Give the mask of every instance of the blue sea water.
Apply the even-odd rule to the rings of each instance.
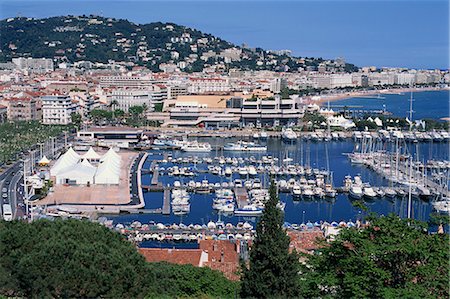
[[[328,151],[330,169],[333,173],[334,186],[341,186],[346,175],[361,175],[363,181],[369,183],[373,186],[387,186],[388,182],[372,171],[363,166],[351,164],[345,153],[349,153],[353,151],[355,144],[351,141],[337,141],[316,143],[303,141],[303,151],[299,143],[287,145],[278,139],[269,139],[267,143],[268,153],[241,153],[223,152],[224,156],[249,157],[254,155],[257,159],[264,155],[271,155],[282,160],[287,155],[296,162],[306,164],[308,160],[313,168],[326,169],[326,151]],[[367,213],[353,206],[346,194],[339,194],[335,200],[307,201],[293,201],[291,194],[280,193],[280,200],[286,202],[285,213],[285,221],[292,223],[300,223],[308,221],[346,221],[360,219],[367,215]],[[117,223],[130,223],[136,220],[145,223],[152,221],[165,223],[206,224],[211,220],[217,221],[220,217],[212,208],[212,201],[215,194],[191,194],[191,210],[189,214],[183,216],[152,214],[132,214],[113,216],[108,216]],[[426,160],[432,157],[442,159],[449,159],[448,143],[421,143],[416,145],[407,145],[408,151],[414,154],[417,148],[420,160]],[[366,203],[370,211],[385,215],[392,212],[405,218],[407,211],[407,199],[390,201],[386,199],[379,199]],[[427,220],[432,210],[430,203],[414,199],[412,216],[421,220]],[[146,209],[153,209],[162,207],[163,196],[162,192],[144,193]],[[221,215],[221,220],[235,224],[240,221],[257,222],[257,217],[242,217]],[[200,157],[223,155],[219,152],[203,153],[186,153],[178,151],[171,152],[175,158],[196,155]],[[148,169],[153,159],[162,159],[163,151],[150,151],[148,158],[143,167]],[[225,179],[209,174],[200,174],[193,180],[200,181],[205,178],[214,183]],[[172,184],[176,179],[186,183],[192,178],[181,179],[178,177],[160,176],[161,181],[165,184]],[[221,145],[225,142],[232,141],[219,138],[202,139],[214,145]],[[144,186],[150,184],[151,174],[144,174],[142,178]],[[260,175],[261,180],[267,184],[269,179],[267,175]],[[197,167],[206,169],[206,165],[197,165]],[[171,163],[160,166],[169,167]],[[239,178],[236,173],[233,178]]]
[[[399,117],[407,117],[409,114],[409,101],[411,94],[409,93],[405,93],[400,95],[396,94],[388,94],[382,95],[385,99],[369,98],[359,98],[359,97],[340,100],[335,102],[331,103],[331,107],[336,106],[355,106],[362,107],[356,109],[375,110],[383,110],[384,108],[388,111]],[[423,119],[427,118],[434,119],[449,117],[449,103],[450,99],[448,90],[444,90],[442,91],[426,91],[413,93],[413,120]]]

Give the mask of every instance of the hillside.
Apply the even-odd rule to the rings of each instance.
[[[95,16],[64,16],[43,19],[23,18],[12,18],[0,21],[0,61],[5,62],[17,57],[53,58],[57,63],[62,62],[89,61],[106,63],[111,60],[129,62],[148,67],[154,71],[161,71],[160,64],[175,65],[186,71],[201,71],[204,67],[213,66],[219,66],[223,69],[234,68],[249,70],[297,71],[299,67],[305,68],[309,66],[316,69],[321,63],[338,71],[350,71],[355,68],[352,64],[338,65],[332,60],[325,61],[321,58],[309,58],[291,57],[283,53],[276,53],[257,48],[252,49],[240,47],[209,34],[193,29],[170,23],[162,23],[136,24],[122,19],[106,18]]]

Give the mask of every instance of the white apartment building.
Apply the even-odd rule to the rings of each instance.
[[[71,114],[77,112],[77,104],[73,102],[70,96],[66,95],[49,95],[41,97],[42,102],[42,106],[43,124],[55,124],[66,125],[71,123]]]
[[[391,85],[395,83],[395,74],[393,73],[368,73],[368,80],[369,86],[386,85]]]
[[[228,92],[231,90],[230,85],[228,79],[218,78],[189,78],[188,85],[188,92],[195,94],[209,93],[224,92]]]
[[[127,87],[136,88],[147,88],[151,87],[154,82],[149,78],[145,77],[133,76],[103,76],[101,77],[100,78],[100,87],[104,88],[105,87],[114,87],[123,88]]]
[[[332,88],[345,87],[349,87],[354,86],[352,74],[346,74],[334,74],[330,75],[330,87]]]
[[[353,79],[352,74],[327,74],[325,75],[320,75],[312,77],[313,86],[316,88],[326,88],[331,89],[341,87],[350,87],[355,85],[353,81]]]
[[[411,85],[415,83],[415,77],[416,77],[414,73],[396,73],[394,79],[394,83],[396,84],[405,85],[403,84]]]
[[[133,106],[139,106],[146,105],[149,111],[154,111],[154,105],[152,99],[152,92],[148,90],[142,89],[116,89],[118,90],[113,90],[108,98],[108,103],[115,101],[117,102],[117,109],[121,109],[125,112],[128,112],[129,108]]]
[[[42,58],[13,58],[11,63],[15,64],[18,69],[23,70],[27,70],[32,72],[43,73],[50,71],[53,71],[54,67],[54,65],[52,59]]]

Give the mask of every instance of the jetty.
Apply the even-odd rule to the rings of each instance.
[[[171,192],[169,188],[165,188],[164,190],[163,197],[163,201],[162,214],[165,215],[170,215],[170,196]]]

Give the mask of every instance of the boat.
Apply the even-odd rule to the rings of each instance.
[[[200,184],[200,186],[196,185],[196,192],[202,194],[210,193],[211,189],[209,185],[209,184],[208,180],[204,179]]]
[[[395,189],[389,187],[384,190],[385,194],[386,197],[391,198],[395,198],[397,195],[397,191],[396,193]]]
[[[258,216],[262,215],[263,211],[263,209],[261,208],[259,208],[254,205],[246,205],[241,208],[236,209],[234,210],[234,214],[238,216]]]
[[[260,134],[260,140],[267,140],[268,136],[267,132],[263,131],[261,131]]]
[[[256,168],[254,166],[250,165],[248,168],[248,174],[251,176],[256,176],[257,174]]]
[[[247,176],[248,174],[248,172],[247,167],[243,166],[244,167],[240,167],[238,171],[240,176]]]
[[[333,188],[331,184],[326,184],[325,187],[325,196],[331,198],[332,198],[336,197],[337,193],[336,189]]]
[[[300,185],[296,184],[293,187],[292,191],[293,197],[294,200],[299,199],[300,199],[300,198],[302,194]]]
[[[223,150],[226,151],[241,151],[245,152],[254,151],[267,151],[267,146],[265,146],[252,142],[239,141],[235,143],[228,143],[224,146]]]
[[[312,186],[306,185],[305,185],[303,189],[302,194],[303,198],[308,199],[310,199],[314,197],[314,192],[311,187]]]
[[[233,173],[231,168],[230,167],[226,167],[224,172],[225,176],[231,176],[232,174]]]
[[[441,199],[433,202],[432,203],[434,209],[440,212],[443,212],[450,213],[450,201],[449,199],[444,197],[444,198]]]
[[[363,196],[363,191],[361,187],[362,186],[355,185],[353,186],[351,186],[349,190],[349,196],[354,199],[358,199],[358,200],[362,198]]]
[[[372,187],[367,186],[363,188],[363,196],[368,199],[373,199],[377,197],[378,195]]]
[[[189,142],[182,146],[181,145],[181,150],[185,152],[211,152],[212,149],[210,144],[208,143],[200,143],[196,141],[192,141],[194,142]]]
[[[296,141],[298,136],[297,135],[291,128],[283,128],[282,133],[282,137],[283,141],[288,142],[294,142]]]

